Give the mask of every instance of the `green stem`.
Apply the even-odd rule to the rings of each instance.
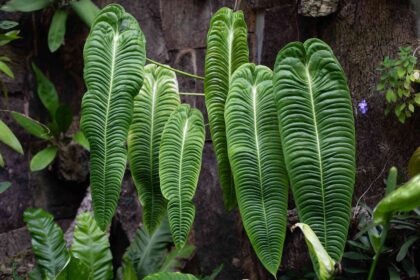
[[[389,221],[387,221],[387,222],[383,227],[383,231],[382,229],[380,244],[378,249],[375,254],[369,273],[368,280],[372,280],[373,279],[376,267],[385,242],[389,228]]]
[[[205,96],[205,94],[203,93],[193,93],[183,92],[179,92],[180,95],[195,96]]]
[[[204,80],[204,77],[196,75],[179,70],[166,65],[160,63],[149,58],[146,58],[146,62],[147,61],[150,63],[155,64],[161,67],[168,69],[185,76],[200,80]]]

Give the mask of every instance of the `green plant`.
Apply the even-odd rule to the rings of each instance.
[[[0,10],[7,12],[31,12],[51,7],[54,7],[54,14],[51,21],[48,33],[48,45],[51,52],[55,52],[63,44],[66,30],[66,25],[68,14],[68,7],[70,6],[83,21],[89,26],[93,23],[93,20],[99,11],[99,9],[89,0],[33,0],[29,1],[25,0],[10,0],[2,6]]]
[[[192,200],[195,193],[201,168],[202,153],[204,145],[205,136],[204,121],[201,113],[198,109],[192,108],[187,104],[182,104],[173,112],[166,124],[163,132],[159,155],[159,174],[161,182],[161,188],[163,196],[168,200],[167,210],[172,234],[175,244],[178,249],[182,248],[186,242],[195,216],[195,207]]]
[[[32,158],[30,164],[30,171],[39,171],[44,169],[53,162],[61,148],[69,139],[66,134],[72,122],[73,117],[69,106],[60,103],[56,89],[52,82],[47,79],[47,78],[35,64],[32,64],[37,83],[37,95],[41,102],[49,113],[51,121],[46,125],[43,124],[20,113],[12,111],[8,111],[12,117],[25,131],[38,138],[43,142],[48,142],[47,147],[36,153]],[[83,136],[78,132],[74,140],[86,148],[88,148],[83,141]]]
[[[144,82],[139,94],[135,97],[134,102],[133,119],[130,127],[128,139],[128,155],[132,177],[135,183],[143,209],[143,223],[150,233],[153,233],[157,226],[161,221],[166,211],[166,201],[163,196],[160,188],[159,169],[159,151],[163,129],[172,112],[176,109],[180,102],[178,87],[178,83],[174,72],[165,68],[154,65],[145,65]]]
[[[408,175],[411,177],[413,177],[420,173],[420,147],[418,147],[413,154],[410,159],[408,163]]]
[[[22,38],[19,36],[20,31],[12,28],[15,28],[18,24],[19,23],[13,21],[3,20],[4,21],[0,21],[0,29],[5,30],[9,30],[5,33],[0,35],[0,47],[1,47],[17,39],[18,39]],[[0,73],[4,74],[10,78],[14,79],[14,74],[8,64],[9,63],[11,62],[10,58],[6,56],[0,56]],[[8,94],[7,93],[7,89],[4,84],[4,83],[1,78],[0,81],[0,86],[6,98],[7,98]]]
[[[272,71],[266,67],[247,63],[239,67],[234,73],[231,79],[231,85],[225,107],[226,135],[229,159],[234,179],[239,209],[245,229],[253,247],[262,263],[271,274],[275,277],[280,265],[286,231],[287,217],[288,182],[282,154],[276,111],[272,88]]]
[[[207,38],[207,48],[205,62],[205,78],[204,87],[206,103],[209,119],[210,130],[214,149],[216,154],[220,181],[223,191],[225,205],[228,210],[233,209],[236,205],[235,189],[227,152],[227,148],[224,113],[225,103],[231,83],[232,75],[237,68],[248,61],[247,28],[242,11],[235,12],[228,8],[222,8],[214,14],[211,20]]]
[[[323,42],[317,39],[310,39],[303,43],[290,43],[279,52],[274,69],[273,85],[278,115],[281,141],[288,175],[301,222],[310,226],[317,236],[327,252],[335,262],[340,262],[346,241],[350,218],[352,196],[355,177],[355,135],[353,113],[348,86],[342,69],[330,48]],[[316,265],[316,259],[311,253],[312,260]],[[319,271],[314,267],[318,275],[322,279]],[[330,117],[333,112],[334,118]]]
[[[405,122],[406,118],[411,117],[415,110],[415,106],[420,106],[420,93],[416,93],[415,89],[412,84],[413,82],[418,83],[420,82],[420,71],[415,69],[417,61],[417,59],[412,52],[412,48],[409,47],[405,48],[400,48],[399,58],[394,60],[388,57],[387,56],[377,69],[380,71],[380,80],[377,86],[377,90],[384,93],[387,103],[385,111],[386,114],[393,111],[401,123]]]
[[[100,12],[95,21],[86,42],[84,50],[84,59],[85,63],[84,74],[87,90],[82,102],[81,128],[89,143],[91,152],[90,159],[91,167],[90,180],[95,217],[100,227],[104,230],[110,222],[116,208],[121,187],[121,183],[126,165],[127,151],[125,145],[129,128],[132,121],[133,107],[133,100],[140,90],[143,80],[145,57],[145,41],[144,36],[135,18],[128,14],[120,5],[109,5]]]
[[[58,225],[54,223],[52,215],[40,209],[27,209],[24,214],[24,218],[32,237],[32,244],[36,259],[36,268],[31,272],[30,279],[49,279],[68,280],[81,279],[102,280],[113,279],[112,255],[110,249],[107,233],[100,229],[92,215],[88,211],[77,216],[72,245],[70,249],[66,248],[62,230]],[[140,227],[133,242],[127,249],[123,259],[123,266],[118,269],[117,279],[144,279],[147,275],[160,272],[165,273],[180,270],[183,266],[183,260],[191,258],[196,247],[188,244],[181,250],[172,248],[172,240],[167,219],[163,219],[162,224],[158,226],[153,235],[149,235],[144,228]],[[129,275],[127,267],[133,269]]]

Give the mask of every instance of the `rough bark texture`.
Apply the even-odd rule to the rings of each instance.
[[[378,78],[375,69],[384,56],[396,54],[399,46],[417,46],[414,16],[407,0],[366,0],[362,1],[342,0],[334,13],[326,17],[313,18],[299,15],[300,0],[241,0],[240,9],[244,10],[249,30],[250,60],[272,67],[277,53],[288,42],[317,36],[331,45],[347,75],[353,99],[357,134],[357,180],[353,204],[365,193],[361,200],[372,205],[383,195],[383,181],[390,166],[397,166],[405,179],[407,162],[410,155],[420,143],[420,113],[401,125],[394,116],[384,117],[384,97],[374,90]],[[71,143],[60,154],[60,159],[49,170],[30,174],[28,167],[30,156],[46,145],[28,135],[12,121],[7,114],[0,113],[0,117],[10,125],[24,145],[25,155],[20,156],[1,144],[0,149],[7,162],[6,168],[0,170],[0,181],[9,179],[14,185],[0,196],[0,250],[0,279],[10,277],[12,260],[23,260],[19,271],[25,273],[34,261],[29,253],[30,241],[22,221],[22,213],[26,207],[41,207],[53,213],[58,220],[73,219],[85,194],[89,181],[82,179],[86,168],[86,154],[74,148]],[[53,10],[49,10],[28,14],[16,13],[10,14],[0,13],[0,19],[14,19],[19,21],[23,38],[0,50],[13,60],[12,67],[17,77],[13,80],[2,77],[10,92],[8,105],[10,109],[26,113],[44,122],[49,119],[36,94],[36,87],[30,65],[33,60],[56,85],[61,102],[70,105],[76,117],[79,113],[81,99],[85,90],[82,77],[82,49],[88,30],[72,12],[68,22],[65,45],[52,55],[47,49],[47,32]],[[187,265],[186,270],[198,274],[210,274],[213,269],[223,263],[224,267],[219,279],[270,279],[253,252],[242,226],[238,210],[228,213],[223,207],[222,195],[218,181],[216,162],[208,132],[202,169],[196,197],[197,213],[191,240],[198,247],[195,256]],[[207,28],[212,14],[222,6],[234,7],[234,0],[96,0],[97,4],[102,7],[112,2],[121,4],[138,19],[147,39],[147,55],[151,58],[188,72],[203,75]],[[116,263],[120,260],[124,248],[132,239],[141,219],[141,210],[130,176],[127,171],[119,206],[111,230],[111,242]],[[297,232],[287,234],[281,271],[289,269],[300,271],[310,264],[301,235]],[[203,92],[203,82],[178,76],[180,89],[184,92]],[[203,97],[183,96],[182,100],[206,112]],[[357,103],[366,98],[370,110],[364,116],[357,112]],[[79,118],[75,117],[71,132],[77,131]],[[6,108],[5,99],[0,97],[0,108]]]

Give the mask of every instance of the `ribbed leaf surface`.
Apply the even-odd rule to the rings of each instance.
[[[146,277],[145,280],[196,280],[198,279],[194,276],[190,274],[184,274],[177,272],[160,272]]]
[[[74,232],[73,244],[71,249],[74,256],[79,259],[87,265],[91,271],[91,280],[103,280],[112,279],[113,275],[112,256],[110,248],[110,245],[107,234],[100,229],[92,215],[88,211],[79,215],[76,219],[76,224]]]
[[[24,213],[24,219],[32,238],[32,246],[35,256],[37,265],[44,278],[55,279],[66,266],[70,260],[70,255],[65,245],[63,237],[63,233],[60,227],[54,223],[54,217],[50,214],[41,209],[27,209]]]
[[[192,199],[195,193],[201,166],[202,153],[205,139],[205,134],[203,117],[200,111],[191,107],[187,104],[183,104],[178,107],[171,116],[166,125],[163,132],[162,137],[159,159],[159,171],[163,196],[168,200],[168,212],[169,222],[173,239],[177,248],[182,248],[186,241],[194,219],[195,213],[195,208],[192,202]]]
[[[223,190],[224,199],[226,208],[230,210],[235,207],[236,203],[234,184],[227,153],[227,148],[225,128],[224,113],[225,103],[228,92],[232,74],[241,65],[248,62],[247,29],[242,11],[233,12],[230,8],[222,8],[214,14],[211,20],[210,26],[207,37],[207,47],[205,63],[205,90],[206,107],[208,112],[210,128],[213,145],[217,158],[220,182]]]
[[[163,263],[168,252],[168,247],[170,247],[172,243],[172,238],[169,225],[167,218],[164,218],[159,226],[151,236],[143,227],[139,228],[133,241],[127,249],[122,262],[127,266],[132,266],[136,272],[138,279],[142,279],[149,274],[157,272]]]
[[[274,93],[278,111],[280,132],[287,171],[301,222],[309,225],[316,234],[330,256],[336,261],[340,261],[347,237],[351,208],[351,202],[355,177],[355,134],[352,108],[348,86],[342,69],[329,47],[323,42],[317,39],[312,39],[302,43],[290,43],[281,50],[277,56],[274,73]]]
[[[226,102],[225,115],[229,160],[232,168],[239,208],[243,223],[252,245],[263,265],[275,276],[280,265],[284,240],[286,232],[288,181],[281,148],[276,109],[272,88],[272,72],[268,67],[251,64],[244,64],[233,74],[231,86]]]
[[[145,61],[145,40],[136,20],[119,5],[109,5],[102,10],[95,20],[84,48],[84,59],[85,63],[84,78],[88,90],[83,99],[82,106],[81,128],[90,144],[91,159],[90,182],[92,190],[94,213],[99,226],[103,229],[109,224],[115,210],[119,196],[122,179],[125,169],[127,154],[125,143],[132,119],[133,99],[138,93],[141,87],[143,79],[143,68]]]
[[[134,105],[133,120],[130,128],[128,140],[128,154],[131,171],[143,208],[143,222],[147,230],[152,233],[160,223],[166,211],[166,202],[162,195],[160,188],[159,173],[159,150],[162,132],[166,123],[172,112],[176,109],[180,102],[178,91],[178,85],[175,73],[173,71],[154,65],[146,65],[145,70],[144,83],[139,93],[134,100]]]

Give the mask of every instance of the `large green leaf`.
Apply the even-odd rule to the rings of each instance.
[[[280,133],[286,166],[294,197],[298,210],[300,221],[309,225],[316,234],[330,256],[336,261],[340,261],[342,256],[347,236],[351,210],[351,203],[355,178],[355,134],[353,113],[348,86],[342,69],[329,46],[317,39],[311,39],[303,43],[298,42],[290,43],[281,50],[276,58],[273,87],[278,112]]]
[[[138,279],[142,279],[147,275],[153,273],[158,272],[164,261],[165,257],[168,252],[168,248],[172,243],[172,238],[169,225],[167,218],[164,218],[159,226],[151,236],[144,227],[140,227],[136,234],[135,238],[128,248],[124,256],[123,261],[127,267],[131,266],[135,269]]]
[[[147,65],[145,68],[144,83],[139,93],[134,100],[134,105],[133,120],[129,130],[128,143],[128,154],[131,172],[143,207],[143,222],[147,230],[152,233],[160,223],[166,212],[166,202],[160,190],[159,169],[159,152],[161,137],[164,127],[172,112],[176,109],[180,102],[178,91],[178,85],[175,73],[173,71],[154,65]]]
[[[228,158],[225,128],[224,113],[225,103],[229,88],[232,74],[241,65],[248,62],[247,29],[242,11],[233,12],[230,8],[222,8],[214,14],[211,20],[210,26],[207,37],[207,47],[205,63],[205,96],[213,145],[217,157],[220,183],[223,190],[224,200],[226,208],[230,210],[236,206],[235,192],[233,179]]]
[[[292,228],[293,231],[297,227],[301,229],[302,233],[303,233],[311,256],[314,261],[314,268],[317,275],[320,280],[325,280],[334,279],[335,269],[335,261],[330,257],[318,238],[309,225],[302,223],[296,223]]]
[[[10,129],[4,122],[0,120],[0,142],[2,142],[7,145],[18,153],[23,154],[23,150],[21,145],[19,141],[14,134]]]
[[[162,194],[168,201],[168,214],[171,231],[176,247],[181,248],[185,245],[195,216],[195,207],[192,200],[196,190],[199,175],[201,167],[201,160],[205,137],[205,133],[203,117],[200,111],[185,104],[178,107],[173,113],[165,126],[162,136],[159,158],[159,173],[160,177]]]
[[[133,103],[133,97],[139,93],[143,80],[143,68],[145,61],[145,41],[144,36],[135,18],[124,11],[121,6],[113,4],[104,8],[97,17],[92,27],[84,49],[84,59],[85,63],[84,74],[87,91],[83,98],[82,105],[81,128],[90,145],[90,180],[95,218],[101,229],[105,229],[111,220],[116,208],[120,192],[122,178],[125,170],[127,154],[125,143],[132,119]]]
[[[42,274],[49,279],[55,279],[59,274],[67,265],[70,260],[70,255],[65,245],[65,242],[63,238],[63,233],[60,227],[54,223],[54,219],[52,215],[40,209],[27,209],[24,213],[24,219],[32,238],[32,246],[35,256],[37,265],[40,269]]]
[[[100,229],[92,215],[88,212],[77,215],[72,247],[71,248],[72,254],[86,264],[89,268],[91,272],[91,280],[101,280],[112,279],[113,275],[112,256],[110,249],[110,245],[107,234]]]
[[[275,276],[280,265],[284,240],[286,236],[288,188],[288,181],[281,148],[281,142],[279,133],[276,109],[272,88],[272,72],[268,67],[251,64],[245,64],[236,70],[233,76],[225,108],[225,116],[228,153],[234,179],[239,208],[244,226],[251,243],[259,258],[267,270]]]
[[[48,34],[48,43],[49,49],[51,52],[55,52],[63,43],[66,30],[66,23],[68,15],[66,11],[62,9],[57,9],[59,10],[56,10],[53,16],[50,26]]]
[[[177,272],[162,272],[147,276],[144,280],[198,280],[196,277],[190,274],[184,274]]]
[[[374,222],[377,224],[384,224],[388,222],[392,214],[397,211],[409,211],[414,209],[420,205],[420,174],[411,179],[407,182],[395,190],[390,193],[377,204],[374,211]]]

